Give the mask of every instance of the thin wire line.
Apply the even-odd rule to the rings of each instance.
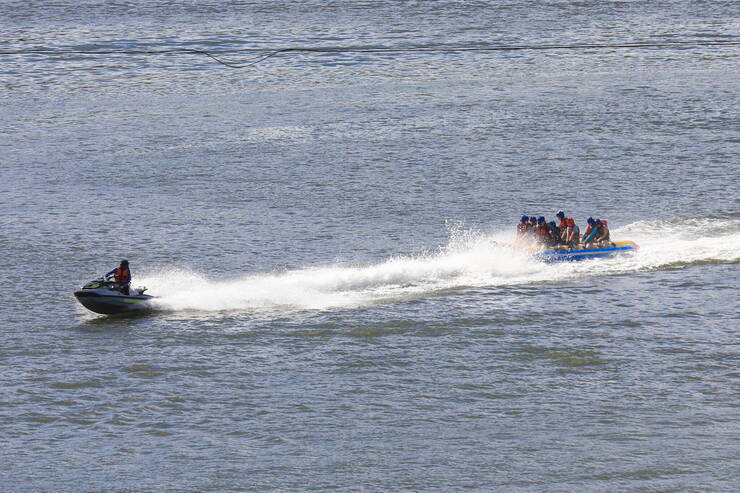
[[[656,42],[573,44],[476,46],[439,46],[363,48],[359,47],[303,47],[283,48],[267,52],[253,48],[218,50],[207,51],[198,49],[184,48],[157,50],[148,49],[138,50],[78,50],[68,49],[52,50],[46,49],[0,50],[0,56],[19,55],[152,55],[193,54],[206,56],[225,66],[238,69],[250,67],[275,56],[286,54],[313,53],[339,54],[344,53],[393,53],[422,52],[435,53],[513,51],[524,51],[529,50],[540,51],[605,49],[638,48],[682,48],[702,46],[714,46],[729,47],[740,46],[740,41],[718,40],[714,41],[688,41]],[[236,64],[222,60],[219,56],[243,54],[261,54],[248,64]]]

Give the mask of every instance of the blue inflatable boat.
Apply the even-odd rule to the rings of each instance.
[[[611,242],[611,246],[607,247],[601,247],[574,249],[561,249],[543,250],[533,254],[534,259],[546,262],[575,261],[598,258],[610,257],[622,253],[635,251],[640,247],[632,241],[617,241]]]

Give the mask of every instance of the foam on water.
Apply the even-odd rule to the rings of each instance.
[[[614,230],[611,234],[616,238],[631,239],[641,245],[639,255],[634,256],[628,265],[633,271],[674,267],[713,262],[736,262],[740,260],[740,220],[725,220],[702,218],[677,218],[667,221],[639,221]]]
[[[211,280],[202,275],[186,271],[164,271],[153,274],[139,280],[150,288],[150,292],[159,296],[158,307],[165,310],[186,310],[201,311],[322,309],[359,306],[431,294],[438,291],[459,288],[527,284],[546,281],[568,281],[583,276],[604,275],[680,267],[709,262],[737,262],[740,258],[740,220],[689,219],[665,221],[642,221],[612,230],[612,236],[617,239],[631,239],[641,246],[639,252],[613,258],[555,264],[546,264],[533,260],[529,254],[501,246],[498,242],[511,239],[511,233],[485,233],[458,228],[453,230],[448,244],[434,252],[397,256],[375,264],[363,265],[338,264],[279,272],[252,274],[228,280]]]

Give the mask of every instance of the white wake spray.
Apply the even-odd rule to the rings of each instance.
[[[640,245],[640,251],[628,265],[630,271],[639,271],[672,267],[688,266],[701,263],[709,263],[736,262],[740,261],[740,220],[697,218],[677,218],[667,221],[639,221],[612,231],[612,237],[631,239]]]
[[[639,222],[611,231],[614,238],[635,240],[642,248],[634,254],[614,258],[555,264],[546,264],[533,260],[530,255],[501,245],[500,240],[511,240],[511,233],[489,234],[461,229],[453,230],[449,244],[434,252],[393,257],[382,262],[366,265],[338,264],[279,272],[248,275],[229,280],[210,280],[198,274],[182,271],[171,271],[155,273],[137,281],[148,286],[151,293],[159,296],[157,307],[164,310],[219,311],[243,311],[319,309],[361,306],[379,302],[390,302],[456,288],[530,284],[535,282],[572,280],[582,276],[603,275],[641,271],[706,262],[737,262],[740,258],[740,221],[718,221],[706,219],[687,219],[667,221]]]

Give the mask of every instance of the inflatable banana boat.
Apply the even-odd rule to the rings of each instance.
[[[632,241],[626,240],[624,241],[618,241],[610,242],[608,246],[598,246],[591,248],[585,248],[569,249],[565,248],[559,249],[540,250],[532,255],[535,259],[546,262],[573,261],[577,261],[596,258],[610,257],[624,253],[636,251],[640,247]]]

